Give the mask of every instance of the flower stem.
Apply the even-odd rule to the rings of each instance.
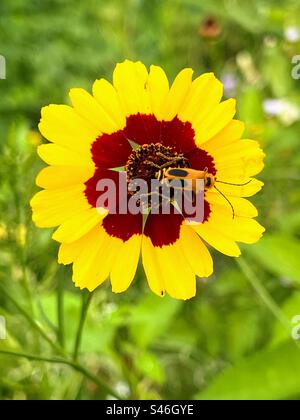
[[[34,312],[34,307],[31,294],[30,288],[30,284],[29,279],[27,273],[27,269],[25,259],[25,255],[23,249],[21,252],[21,263],[22,269],[23,285],[25,292],[27,296],[30,312],[33,316]]]
[[[248,279],[252,286],[266,306],[279,322],[283,325],[286,330],[291,331],[291,326],[288,320],[285,316],[281,309],[277,304],[269,293],[264,287],[259,279],[244,258],[240,256],[240,257],[236,259],[237,263],[247,279]]]
[[[73,361],[75,362],[77,361],[80,349],[82,338],[83,329],[87,314],[93,295],[93,293],[89,293],[88,295],[84,294],[82,296],[82,302],[81,313],[78,327],[75,342],[73,354]]]
[[[54,342],[52,340],[44,331],[36,321],[27,312],[3,286],[1,282],[0,281],[0,286],[1,290],[6,297],[6,298],[10,300],[11,302],[24,317],[29,323],[48,343],[58,354],[63,355],[64,355],[64,351]]]
[[[58,279],[57,290],[57,323],[58,321],[57,335],[58,341],[61,347],[64,348],[65,344],[64,323],[64,285],[62,279]]]
[[[47,357],[5,350],[0,349],[0,354],[15,357],[25,358],[29,360],[51,363],[63,364],[71,367],[78,372],[97,385],[99,389],[116,398],[121,400],[122,397],[98,377],[86,369],[80,364],[75,361],[77,360],[69,360],[63,349],[54,342],[52,340],[32,317],[22,307],[4,287],[0,281],[0,288],[7,299],[11,301],[11,302],[30,324],[40,335],[61,357],[54,356],[52,357]],[[78,330],[76,340],[76,355],[78,355],[84,323],[89,305],[93,295],[90,293],[86,300],[83,294],[83,300],[82,311]]]
[[[2,350],[0,348],[0,354],[9,356],[13,357],[24,358],[28,360],[44,362],[48,363],[61,364],[69,366],[80,373],[88,379],[95,383],[101,391],[105,391],[108,394],[120,400],[123,398],[120,395],[104,382],[91,372],[87,370],[81,365],[73,361],[64,358],[58,357],[48,357],[40,356],[12,351]]]

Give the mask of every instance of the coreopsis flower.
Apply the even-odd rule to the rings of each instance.
[[[31,201],[34,222],[40,227],[57,227],[52,238],[60,243],[58,262],[64,264],[73,264],[73,280],[76,286],[92,291],[109,278],[114,292],[124,292],[134,279],[140,255],[150,289],[160,297],[167,293],[177,299],[189,299],[196,294],[196,277],[209,277],[213,271],[213,263],[207,244],[226,255],[237,257],[241,254],[237,242],[255,243],[265,230],[255,219],[258,210],[245,198],[257,193],[264,184],[253,177],[262,170],[264,155],[257,141],[240,139],[245,125],[234,118],[236,104],[234,98],[221,102],[223,86],[212,73],[206,73],[192,80],[193,70],[186,68],[178,74],[171,86],[163,69],[152,65],[149,72],[142,62],[126,61],[115,67],[112,84],[103,78],[94,82],[92,95],[80,88],[70,90],[71,105],[51,105],[43,108],[39,128],[43,136],[52,143],[38,146],[38,155],[49,165],[40,172],[36,181],[44,190],[37,193]],[[135,214],[98,206],[99,190],[97,186],[100,179],[109,179],[119,185],[118,169],[124,170],[128,183],[139,177],[148,182],[157,176],[158,168],[168,169],[173,167],[190,168],[208,174],[215,180],[222,180],[216,189],[207,184],[204,188],[204,210],[202,223],[191,223],[182,211],[172,211],[168,214],[154,213],[150,206],[147,218],[141,211]],[[129,201],[132,191],[116,188],[119,202]]]

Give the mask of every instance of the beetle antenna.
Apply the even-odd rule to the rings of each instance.
[[[214,185],[214,187],[224,198],[228,203],[230,206],[232,210],[232,217],[234,220],[235,214],[234,208],[232,204],[226,196]]]
[[[242,184],[237,183],[233,183],[222,181],[216,179],[215,182],[218,182],[224,184],[236,186],[243,186],[249,184],[252,180],[252,179],[248,181],[245,183],[240,183]]]

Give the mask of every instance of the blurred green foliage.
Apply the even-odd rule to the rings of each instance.
[[[7,79],[0,82],[0,315],[6,317],[8,338],[0,342],[0,399],[108,399],[110,392],[81,368],[82,366],[122,396],[131,398],[274,399],[300,398],[299,346],[291,337],[293,316],[300,315],[300,244],[299,239],[300,217],[300,156],[299,152],[300,106],[300,81],[292,78],[292,57],[300,52],[300,42],[288,36],[288,30],[299,29],[300,5],[296,0],[217,1],[181,0],[87,0],[83,2],[68,0],[0,0],[0,52],[7,60]],[[60,362],[73,348],[84,295],[72,286],[70,269],[57,265],[57,244],[50,240],[50,230],[39,230],[32,225],[28,202],[36,190],[34,179],[41,165],[35,149],[41,140],[37,132],[40,109],[45,104],[67,102],[68,88],[78,86],[90,89],[94,79],[104,76],[110,78],[115,63],[125,58],[140,59],[148,65],[155,63],[163,66],[171,78],[184,66],[194,67],[196,74],[212,70],[228,84],[225,93],[238,98],[238,116],[247,122],[247,136],[260,140],[266,152],[266,166],[261,178],[265,183],[264,190],[253,199],[260,212],[259,219],[267,229],[265,236],[258,244],[243,247],[243,258],[239,264],[233,259],[214,253],[215,273],[207,282],[199,280],[197,297],[187,302],[158,298],[150,293],[141,267],[134,284],[126,294],[113,295],[108,284],[96,291],[86,320],[79,359],[76,366]],[[46,362],[4,354],[13,352],[53,359]],[[269,116],[265,100],[276,102],[276,115]],[[52,340],[49,345],[40,329]]]

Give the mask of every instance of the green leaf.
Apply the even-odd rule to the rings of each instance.
[[[284,343],[275,349],[261,352],[250,357],[223,371],[214,381],[210,386],[196,396],[197,399],[241,400],[270,399],[268,400],[295,398],[300,395],[300,368],[299,359],[300,353],[299,349],[292,340]]]
[[[260,263],[263,267],[278,276],[286,277],[288,279],[297,283],[300,283],[300,245],[299,241],[292,237],[288,237],[280,234],[268,234],[261,239],[258,243],[248,248],[247,247],[247,252],[251,253]]]

